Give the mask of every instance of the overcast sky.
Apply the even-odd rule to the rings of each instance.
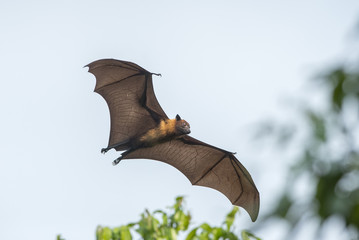
[[[195,223],[207,222],[220,225],[224,216],[231,208],[230,202],[220,193],[211,189],[192,186],[185,176],[172,167],[156,161],[142,160],[123,161],[115,167],[110,163],[120,155],[113,150],[102,156],[99,150],[107,145],[110,121],[107,105],[100,95],[94,93],[95,79],[83,66],[97,59],[110,58],[132,61],[152,72],[161,73],[163,77],[154,77],[155,92],[160,103],[170,117],[179,114],[191,124],[192,136],[235,153],[251,174],[261,194],[261,207],[259,218],[272,207],[275,191],[279,191],[284,181],[279,159],[261,153],[249,141],[253,124],[270,117],[281,118],[288,114],[280,102],[290,96],[302,95],[306,81],[324,66],[343,59],[350,39],[350,33],[359,16],[359,1],[308,1],[136,1],[19,1],[13,0],[0,2],[0,51],[1,83],[0,108],[1,112],[0,137],[0,239],[54,239],[59,232],[68,240],[95,239],[94,232],[97,224],[115,226],[136,220],[145,207],[153,210],[171,205],[177,195],[185,195]],[[256,226],[243,209],[238,229]],[[281,229],[256,234],[266,239],[276,239]]]

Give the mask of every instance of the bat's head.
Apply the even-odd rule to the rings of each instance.
[[[190,126],[188,122],[182,119],[181,118],[177,113],[176,118],[176,129],[178,133],[179,131],[180,135],[184,134],[188,134],[192,131],[190,131]]]

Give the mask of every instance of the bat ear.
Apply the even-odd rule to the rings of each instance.
[[[181,118],[177,113],[176,118],[177,121],[181,120]]]

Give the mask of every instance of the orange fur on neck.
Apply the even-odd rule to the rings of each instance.
[[[176,132],[176,119],[168,119],[164,120],[161,120],[160,124],[155,128],[150,130],[143,135],[140,139],[141,142],[146,145],[152,145],[157,143],[166,138],[168,138],[174,136]]]

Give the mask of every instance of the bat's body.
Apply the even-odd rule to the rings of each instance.
[[[133,151],[139,148],[150,147],[176,138],[177,137],[190,133],[190,127],[187,121],[181,119],[178,114],[175,119],[169,119],[161,120],[157,127],[151,129],[141,135],[132,137],[127,141],[118,143],[102,149],[101,152],[104,153],[113,148],[120,147],[122,146],[127,147],[127,151],[123,152],[120,157],[113,161],[113,165],[117,165],[121,161],[124,156]]]
[[[259,194],[249,173],[232,153],[210,145],[188,136],[190,132],[190,127],[188,123],[177,115],[175,119],[169,119],[160,106],[153,91],[152,78],[153,74],[133,63],[111,59],[102,59],[88,65],[89,71],[96,76],[96,84],[95,91],[104,97],[109,106],[111,119],[111,129],[108,147],[102,149],[103,154],[114,147],[118,151],[124,151],[119,158],[114,161],[114,165],[125,159],[147,158],[161,161],[172,165],[185,174],[192,184],[210,187],[222,192],[233,204],[244,207],[254,221],[256,220],[259,209]]]
[[[150,147],[163,142],[168,141],[177,137],[181,136],[185,134],[189,134],[190,132],[189,128],[190,128],[188,123],[184,120],[180,119],[179,115],[177,115],[176,119],[161,120],[161,121],[158,127],[151,129],[144,134],[139,139],[140,146],[149,147]]]

